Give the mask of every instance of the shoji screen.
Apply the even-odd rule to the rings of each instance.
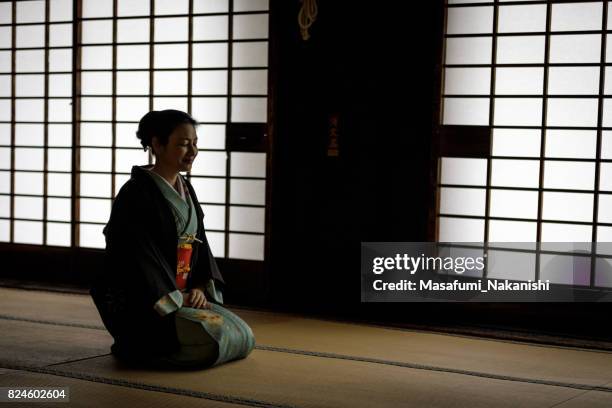
[[[32,243],[43,244],[42,232],[35,235],[30,230],[47,225],[47,245],[70,245],[70,225],[74,226],[72,246],[104,248],[103,226],[108,219],[113,199],[129,176],[132,166],[152,163],[152,157],[143,151],[135,136],[138,121],[147,111],[171,108],[190,112],[201,124],[198,129],[200,152],[189,175],[203,207],[208,235],[215,256],[239,259],[263,260],[266,162],[266,148],[261,144],[243,146],[233,139],[258,137],[267,121],[268,27],[268,0],[115,0],[43,1],[16,1],[17,21],[5,19],[0,37],[7,45],[7,57],[15,57],[10,50],[11,29],[23,30],[28,47],[39,46],[38,57],[24,54],[21,59],[30,65],[49,54],[49,67],[27,67],[41,74],[37,81],[48,82],[48,89],[42,86],[32,95],[20,95],[20,50],[16,50],[17,72],[12,72],[9,62],[2,76],[3,101],[11,113],[11,81],[17,81],[15,124],[5,109],[0,154],[9,158],[15,156],[15,162],[1,160],[4,166],[0,175],[2,239],[9,241],[12,221],[15,242],[25,242],[20,236],[30,237]],[[40,134],[37,148],[21,147],[19,136],[21,121],[32,122],[35,117]],[[41,16],[41,24],[23,26],[19,17],[21,9]],[[50,9],[51,20],[60,18],[64,24],[45,24],[45,9]],[[35,81],[23,81],[24,90],[34,93]],[[50,44],[45,48],[45,28],[50,32]],[[71,43],[72,31],[76,29],[75,46]],[[24,219],[37,216],[37,225]],[[71,192],[77,198],[71,211]],[[10,136],[14,127],[16,135],[14,143]],[[79,13],[72,22],[72,9]],[[1,5],[10,11],[11,2]],[[16,195],[25,188],[25,197]],[[70,86],[76,84],[73,96]]]
[[[71,1],[48,1],[0,2],[0,241],[20,243],[65,246],[71,245],[72,148],[72,95],[73,9]]]
[[[606,80],[612,55],[609,38],[608,2],[502,1],[448,0],[447,10],[442,95],[441,134],[453,133],[453,145],[462,147],[446,149],[440,160],[439,178],[438,241],[507,243],[524,248],[536,247],[519,243],[541,243],[538,248],[553,251],[552,255],[525,253],[524,264],[505,271],[488,270],[497,277],[522,280],[540,278],[566,284],[612,286],[610,272],[595,274],[596,265],[607,263],[610,250],[602,243],[612,241],[612,103],[608,96],[611,92]],[[503,251],[489,252],[491,264],[505,255]],[[564,261],[559,255],[564,251],[574,252]],[[600,242],[599,247],[592,248],[591,242]]]

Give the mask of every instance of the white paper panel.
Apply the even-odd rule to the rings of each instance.
[[[14,217],[16,218],[31,219],[42,220],[43,216],[43,197],[33,197],[15,196]]]
[[[45,47],[45,25],[29,25],[27,26],[16,26],[16,48]]]
[[[12,52],[10,51],[0,51],[0,72],[9,73],[11,72],[12,68]]]
[[[72,49],[58,49],[56,50],[49,50],[49,72],[70,72],[72,69]]]
[[[10,221],[8,220],[0,220],[0,242],[10,242]]]
[[[72,104],[70,99],[48,99],[48,122],[71,122],[72,118]]]
[[[612,223],[612,194],[600,194],[599,197],[598,218],[598,222],[603,223]]]
[[[154,68],[187,68],[188,56],[188,48],[187,44],[164,44],[162,45],[155,45],[154,54]]]
[[[48,194],[52,196],[60,196],[71,197],[71,181],[72,177],[71,174],[48,173],[47,178],[48,190]]]
[[[73,16],[73,4],[71,0],[50,0],[50,21],[68,21],[72,20]]]
[[[593,190],[594,186],[595,164],[593,163],[562,161],[545,161],[544,178],[544,187],[552,189],[570,189]]]
[[[47,222],[47,245],[69,247],[71,243],[71,228],[70,224]]]
[[[483,242],[484,238],[484,221],[480,219],[465,219],[461,218],[439,217],[439,242]]]
[[[231,152],[231,169],[230,173],[232,177],[260,177],[265,178],[266,174],[266,153]]]
[[[233,54],[232,55],[232,67],[268,67],[268,42],[234,42],[232,45]],[[218,67],[222,65],[214,65]],[[222,66],[228,65],[226,63]]]
[[[612,287],[612,259],[608,258],[596,258],[595,277],[595,285],[597,286]],[[610,245],[605,245],[608,247]]]
[[[443,124],[448,125],[476,125],[485,126],[489,124],[489,110],[490,102],[488,98],[444,98],[443,117]]]
[[[0,3],[0,24],[10,24],[13,22],[12,19],[12,4],[9,2],[2,2],[4,3]]]
[[[227,94],[228,88],[227,82],[228,78],[227,70],[213,70],[209,71],[192,71],[192,93],[195,95],[222,95]]]
[[[228,16],[201,16],[193,18],[193,36],[195,41],[206,40],[204,41],[219,40],[228,40]]]
[[[198,97],[192,99],[192,115],[202,122],[225,122],[227,119],[227,98],[196,98]]]
[[[497,68],[496,72],[495,93],[502,95],[542,95],[543,91],[543,68],[522,67],[520,68]]]
[[[34,244],[38,245],[42,244],[42,240],[43,226],[42,222],[38,221],[14,221],[14,243]]]
[[[523,32],[544,32],[546,29],[546,5],[542,4],[532,5],[503,6],[499,7],[498,28],[498,33]]]
[[[82,69],[112,69],[112,47],[108,46],[83,46],[81,49],[81,64]],[[128,66],[123,66],[122,62],[125,58],[126,52],[122,47],[117,47],[117,68],[131,68]],[[67,61],[70,63],[67,70],[71,69],[71,61]],[[133,50],[135,55],[142,57],[143,55],[139,55]],[[148,51],[146,62],[148,66]]]
[[[207,232],[206,235],[212,252],[214,257],[221,257],[221,258],[225,256],[225,234],[217,232]]]
[[[487,178],[487,163],[486,159],[459,158],[442,157],[441,160],[440,184],[459,185],[466,185],[485,186]]]
[[[225,230],[225,206],[219,205],[213,205],[207,204],[201,206],[204,213],[204,226],[206,231],[213,230]]]
[[[140,72],[136,71],[137,72],[117,72],[117,95],[144,95],[149,94],[149,73],[145,71]]]
[[[156,0],[155,5],[154,13],[157,15],[164,14],[188,14],[189,5],[189,0]]]
[[[490,200],[490,215],[494,217],[524,218],[537,219],[538,203],[538,193],[534,191],[500,190],[492,188]]]
[[[595,158],[596,150],[596,141],[597,136],[596,131],[586,130],[569,130],[549,129],[546,134],[546,157],[565,158]]]
[[[577,31],[602,30],[602,2],[584,3],[553,4],[552,8],[551,31]]]
[[[71,204],[72,200],[63,198],[47,198],[47,219],[54,221],[71,221]]]
[[[199,201],[203,203],[225,203],[226,187],[226,183],[225,179],[217,178],[212,178],[192,177],[190,181],[193,186]]]
[[[180,17],[176,18],[156,18],[154,26],[154,42],[179,41],[188,41],[188,35],[189,21],[187,17]]]
[[[128,42],[132,43],[145,42],[150,42],[150,23],[149,19],[128,19],[124,20],[117,20],[117,43],[124,43]],[[146,3],[146,4],[148,8],[148,3]]]
[[[612,127],[612,103],[610,98],[605,98],[603,103],[603,107],[602,126],[605,127]]]
[[[154,94],[159,95],[178,95],[187,93],[187,71],[156,71],[154,74]]]
[[[264,259],[264,239],[263,235],[238,234],[234,233],[229,235],[229,258],[238,259],[256,260],[263,261]]]
[[[493,156],[508,156],[539,157],[541,141],[541,130],[535,129],[498,129],[493,129],[492,148],[492,152]]]
[[[268,85],[267,81],[268,75],[268,70],[232,70],[232,94],[237,95],[267,95],[268,91]]]
[[[599,67],[549,67],[548,92],[551,95],[566,95],[570,94],[583,95],[599,95]]]
[[[612,191],[612,163],[600,163],[600,182],[599,189],[605,191]]]
[[[8,218],[11,216],[10,205],[11,198],[8,196],[0,196],[0,217],[4,217]]]
[[[155,97],[153,100],[153,109],[155,110],[176,109],[182,111],[187,111],[187,97],[180,98],[172,97]]]
[[[65,171],[70,172],[72,169],[72,149],[61,149],[56,148],[48,150],[48,171]]]
[[[208,44],[206,43],[192,44],[192,64],[194,68],[218,68],[227,67],[228,63],[228,47],[226,43],[221,43],[217,44],[215,43]],[[237,58],[235,54],[233,58]]]
[[[240,232],[258,232],[263,233],[265,229],[265,208],[243,207],[230,206],[230,230]]]
[[[64,97],[72,97],[72,76],[69,74],[57,74],[55,75],[49,75],[49,96]]]
[[[111,17],[113,13],[113,0],[84,0],[83,2],[82,11],[83,17]]]
[[[234,15],[233,20],[233,40],[248,39],[264,39],[268,38],[268,14],[247,14],[245,15]]]
[[[138,125],[137,123],[132,124],[126,123],[127,124],[119,123],[116,126],[116,143],[118,147],[135,147],[140,149],[144,149],[143,148],[136,136],[136,132]]]
[[[80,199],[80,220],[84,222],[108,222],[110,216],[111,206],[111,200],[93,199]]]
[[[119,172],[131,173],[132,167],[136,165],[143,165],[148,164],[148,152],[144,152],[143,150],[121,149],[115,150],[116,160],[116,171]]]
[[[267,122],[267,98],[249,98],[233,97],[231,103],[231,121],[234,122],[261,123]]]
[[[105,248],[105,238],[103,232],[104,225],[88,224],[79,224],[80,240],[80,247],[93,248]]]
[[[18,50],[15,52],[16,58],[16,72],[44,72],[44,50]],[[7,58],[9,62],[11,60]]]
[[[537,188],[539,184],[539,161],[535,160],[521,160],[499,159],[492,159],[492,166],[491,185],[497,186]]]
[[[537,222],[526,222],[497,220],[489,220],[489,237],[488,241],[492,243],[497,243],[508,242],[517,243],[536,242],[537,234]]]
[[[112,143],[112,128],[110,123],[81,123],[80,135],[81,139],[81,145],[88,146],[106,146],[110,147]]]
[[[81,120],[99,120],[110,121],[112,117],[112,99],[109,97],[83,97],[81,100]]]
[[[484,7],[471,7],[449,8],[447,9],[446,32],[448,34],[464,34],[487,33],[492,33],[493,23],[493,7],[489,6]]]
[[[16,9],[16,22],[20,23],[45,22],[45,0],[36,0],[34,1],[18,1]]]
[[[440,190],[440,207],[439,211],[441,214],[458,215],[463,215],[484,216],[485,214],[486,193],[485,189],[463,188],[448,188],[442,187]]]
[[[49,46],[72,46],[72,24],[50,24],[49,41]]]
[[[112,95],[112,73],[108,72],[83,72],[81,75],[81,89],[82,95]]]
[[[491,38],[487,37],[474,37],[472,38],[446,38],[446,45],[445,64],[491,64],[492,44]]]
[[[21,100],[15,100],[15,117],[17,121],[44,122],[44,99],[23,99]]]
[[[246,11],[267,11],[269,8],[269,0],[234,0],[233,5],[233,11],[237,12]],[[219,3],[224,3],[224,1],[220,1]]]
[[[590,248],[590,242],[592,239],[592,227],[589,225],[581,225],[554,223],[542,223],[542,249],[548,250],[577,251],[585,250]],[[543,244],[548,242],[557,244]]]
[[[232,179],[230,182],[230,203],[235,204],[260,205],[265,205],[265,180],[240,180]]]
[[[81,173],[80,178],[80,192],[81,196],[97,197],[110,198],[111,194],[111,174],[99,174]]]
[[[81,159],[81,163],[80,161],[82,171],[111,171],[112,149],[96,148],[81,148],[80,153]]]
[[[203,13],[221,13],[229,11],[229,0],[194,0],[194,13],[198,14]],[[234,7],[236,7],[236,1],[234,1]],[[249,0],[249,4],[254,1]],[[255,1],[256,4],[260,1]]]
[[[149,111],[149,100],[145,97],[116,97],[116,110],[117,120],[122,121],[139,121],[145,113]]]
[[[35,96],[44,97],[44,75],[16,75],[15,78],[16,85],[15,92],[15,96]]]
[[[118,0],[118,10],[117,12],[118,16],[139,16],[148,15],[150,12],[149,2],[145,2],[138,0]]]
[[[593,194],[549,192],[544,192],[543,197],[543,218],[549,220],[581,221],[590,223],[593,219]]]
[[[131,177],[130,175],[126,174],[116,174],[115,177],[115,189],[114,193],[116,197],[120,190],[123,186]]]
[[[592,63],[600,61],[601,48],[600,44],[601,40],[601,35],[597,34],[592,34],[588,35],[552,35],[550,41],[550,63]]]
[[[113,27],[112,20],[93,20],[91,21],[83,21],[82,26],[82,43],[86,44],[113,43]]]
[[[192,175],[213,176],[226,176],[226,168],[227,152],[221,152],[199,151],[199,152],[192,166],[192,170],[191,171]]]
[[[544,36],[519,36],[515,37],[499,37],[497,45],[497,63],[506,64],[517,64],[540,63],[544,63],[545,40]]]
[[[538,98],[523,98],[519,99],[499,98],[495,98],[494,124],[498,126],[538,126],[542,124],[542,99]]]
[[[149,68],[149,45],[121,45],[117,47],[117,69],[128,69]],[[157,52],[157,47],[162,47],[157,45],[155,52]]]
[[[15,169],[20,170],[38,170],[42,171],[44,168],[44,150],[39,148],[15,148]]]
[[[0,148],[0,169],[7,170],[11,170],[11,150],[9,147],[3,148]]]
[[[597,119],[598,103],[597,99],[572,99],[548,98],[547,126],[587,127],[593,127],[597,126]]]
[[[11,87],[12,77],[9,75],[0,75],[0,96],[8,96],[8,97],[12,96],[12,92]]]
[[[197,130],[199,139],[198,143],[199,149],[225,149],[225,125],[202,125],[198,126]],[[199,117],[195,119],[200,120]]]
[[[6,171],[0,171],[0,193],[11,193],[11,179],[10,172]]]
[[[44,124],[27,124],[15,124],[15,142],[17,146],[21,145],[40,146],[44,146]],[[10,144],[10,140],[8,144]]]

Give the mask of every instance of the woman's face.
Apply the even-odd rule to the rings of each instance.
[[[185,123],[177,126],[169,138],[166,146],[161,145],[155,136],[153,139],[154,150],[156,154],[156,162],[169,169],[179,172],[190,171],[194,160],[198,153],[197,144],[197,135],[193,125]]]

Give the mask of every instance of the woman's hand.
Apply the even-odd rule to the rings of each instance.
[[[210,309],[211,307],[206,298],[202,290],[198,289],[193,289],[187,293],[182,293],[183,297],[183,305],[188,307],[206,309]]]

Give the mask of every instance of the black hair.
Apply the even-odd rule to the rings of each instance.
[[[150,111],[141,118],[136,135],[144,149],[146,151],[148,147],[152,147],[152,139],[155,135],[163,146],[167,145],[170,136],[177,126],[185,123],[190,124],[196,127],[198,124],[196,120],[192,118],[189,114],[178,110],[170,109],[159,111]]]

